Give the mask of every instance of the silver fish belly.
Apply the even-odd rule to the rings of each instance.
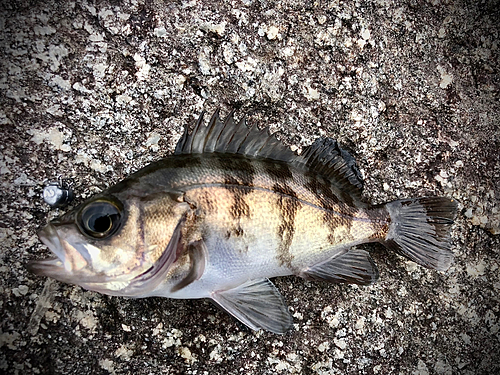
[[[320,138],[298,156],[265,130],[246,126],[245,119],[236,124],[231,115],[222,121],[216,111],[206,127],[201,116],[191,133],[186,129],[173,155],[151,164],[48,224],[38,235],[55,257],[28,264],[33,272],[106,294],[132,297],[209,298],[250,328],[283,333],[292,327],[292,318],[281,295],[268,278],[293,274],[311,280],[368,285],[378,280],[378,270],[368,252],[352,247],[363,243],[378,242],[425,267],[442,271],[448,269],[453,257],[450,249],[449,230],[456,213],[456,201],[447,198],[429,197],[405,199],[374,206],[361,200],[362,180],[353,158],[331,138]]]

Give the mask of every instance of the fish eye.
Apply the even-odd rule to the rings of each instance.
[[[77,221],[79,227],[84,233],[94,238],[101,239],[105,238],[113,234],[120,227],[121,219],[121,208],[111,202],[105,201],[94,201],[84,207],[79,214]]]

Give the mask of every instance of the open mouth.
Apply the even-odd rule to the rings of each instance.
[[[53,221],[38,232],[38,236],[42,242],[50,249],[54,256],[41,260],[31,261],[28,265],[29,270],[38,275],[49,276],[62,281],[66,281],[68,277],[77,273],[87,266],[88,262],[80,251],[85,249],[75,242],[74,245],[67,241],[62,239],[59,232],[57,224]]]
[[[38,234],[40,239],[54,254],[56,256],[63,262],[65,258],[65,251],[57,232],[55,225],[49,224],[41,230]]]
[[[53,255],[46,259],[33,261],[29,262],[27,266],[28,270],[38,275],[50,277],[58,280],[64,282],[82,285],[88,283],[97,283],[107,281],[106,275],[96,275],[87,269],[89,262],[84,256],[85,250],[84,244],[72,240],[68,241],[61,238],[61,234],[58,230],[58,225],[53,221],[37,233],[42,243],[50,249]]]
[[[27,266],[30,271],[39,275],[55,277],[57,273],[65,270],[66,268],[64,263],[66,259],[66,253],[54,225],[48,223],[38,234],[40,239],[52,252],[55,256],[42,260],[31,261]]]
[[[28,270],[40,276],[47,276],[63,282],[80,285],[88,289],[101,291],[100,284],[107,283],[112,279],[120,282],[120,277],[126,279],[131,278],[129,274],[108,276],[104,272],[96,273],[92,271],[91,264],[92,261],[88,252],[88,244],[78,239],[71,232],[71,228],[66,228],[58,222],[53,221],[46,226],[40,231],[37,234],[42,243],[50,249],[53,255],[45,259],[30,261],[27,265]]]

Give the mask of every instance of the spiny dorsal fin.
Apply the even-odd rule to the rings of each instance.
[[[174,155],[184,154],[221,153],[238,154],[253,157],[266,158],[274,160],[290,162],[298,156],[284,145],[273,135],[269,134],[267,129],[258,130],[257,126],[247,127],[245,117],[237,123],[234,120],[232,111],[222,122],[219,116],[219,109],[212,116],[209,122],[208,126],[203,126],[203,121],[204,113],[201,114],[195,125],[193,131],[189,135],[189,128],[186,127],[183,135],[177,144]]]
[[[199,117],[192,132],[186,127],[183,135],[176,146],[174,155],[186,154],[221,153],[238,154],[258,158],[265,158],[289,163],[301,169],[321,175],[341,189],[345,190],[358,200],[360,199],[363,182],[359,171],[355,163],[355,159],[346,151],[341,148],[336,141],[330,138],[318,138],[314,143],[303,150],[302,154],[298,155],[292,151],[266,129],[259,130],[257,126],[247,127],[245,117],[237,123],[233,119],[233,111],[222,121],[219,116],[219,110],[216,110],[209,122],[208,126],[203,125],[204,112]]]

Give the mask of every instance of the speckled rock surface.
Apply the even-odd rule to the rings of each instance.
[[[209,0],[177,1],[110,1],[14,1],[0,7],[0,133],[0,294],[0,372],[12,374],[277,374],[491,374],[500,373],[500,238],[500,202],[499,7],[496,1],[282,1],[235,0],[219,4]],[[155,298],[136,300],[106,296],[32,275],[24,267],[29,260],[48,256],[48,250],[37,240],[36,231],[59,212],[44,204],[41,197],[44,181],[62,175],[74,179],[77,203],[172,150],[183,129],[204,109],[210,112],[219,106],[224,114],[235,108],[238,117],[247,114],[251,122],[280,132],[285,143],[299,149],[320,136],[332,136],[353,152],[366,179],[365,198],[375,203],[417,195],[446,195],[460,200],[460,212],[452,233],[456,262],[446,274],[425,270],[377,246],[368,246],[380,268],[380,282],[370,287],[310,283],[297,278],[275,279],[295,318],[294,330],[283,336],[250,331],[206,301],[183,301]]]

